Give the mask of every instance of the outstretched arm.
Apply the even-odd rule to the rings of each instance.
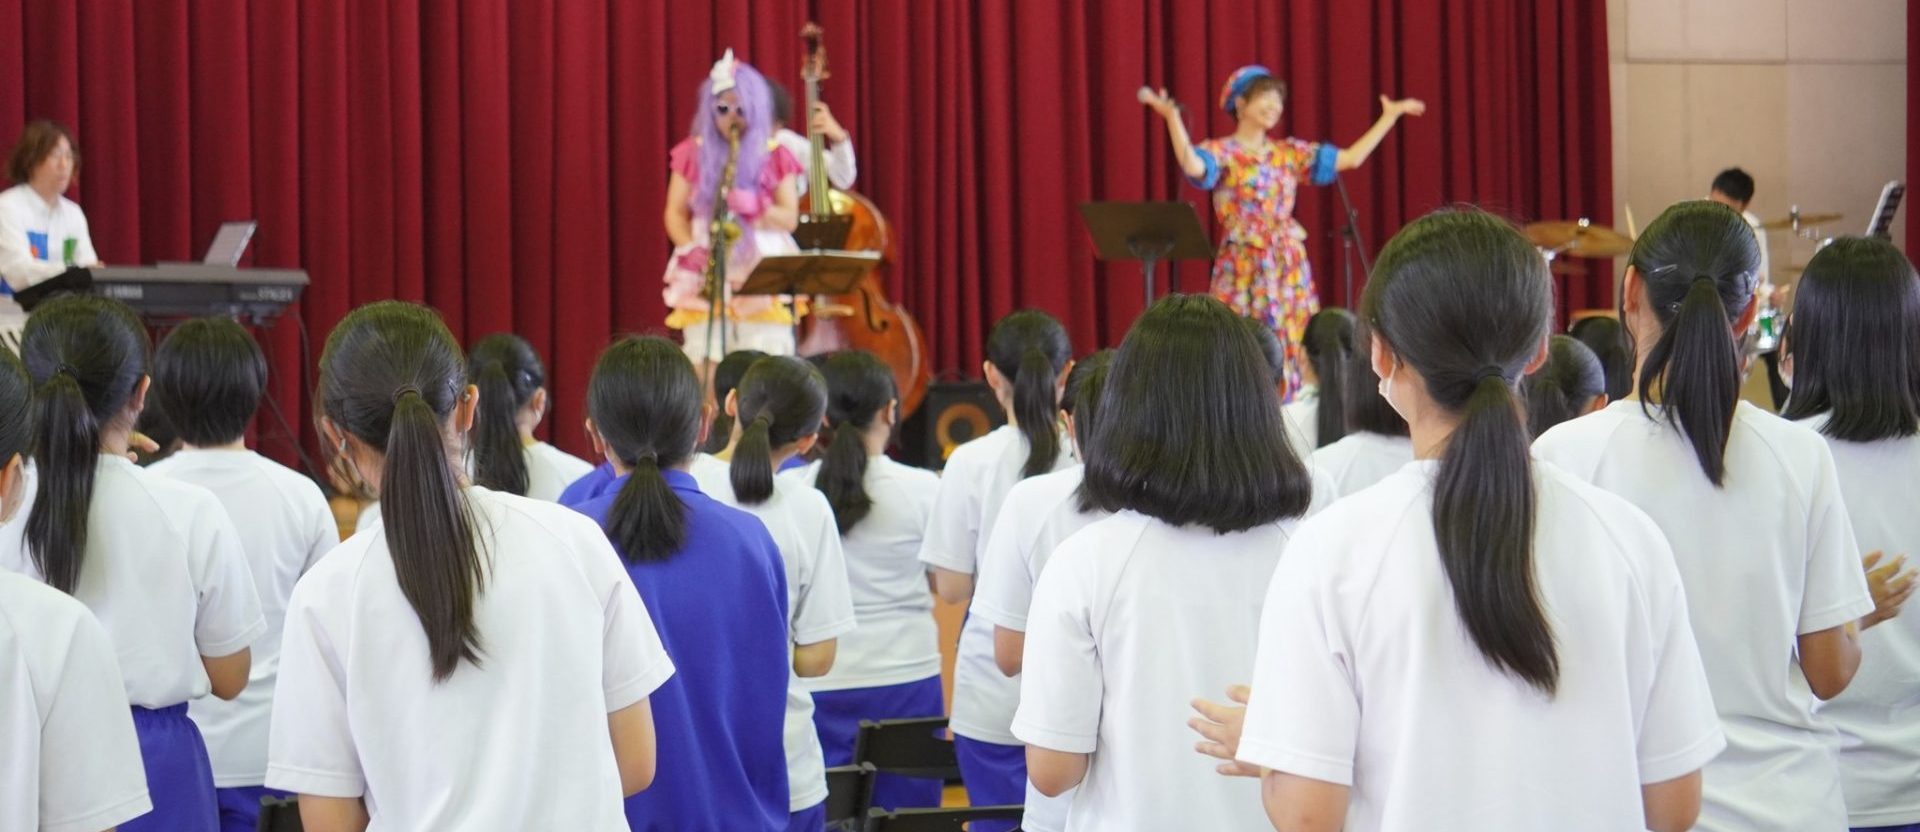
[[[1362,166],[1402,115],[1421,116],[1425,111],[1425,103],[1418,99],[1390,100],[1383,94],[1380,98],[1383,109],[1381,116],[1359,139],[1349,146],[1338,151],[1335,169],[1342,171],[1355,169]]]
[[[1141,102],[1163,117],[1167,123],[1169,135],[1177,160],[1182,170],[1189,178],[1198,179],[1205,176],[1207,168],[1205,163],[1196,151],[1182,119],[1178,107],[1164,88],[1154,93],[1142,87],[1139,98]]]

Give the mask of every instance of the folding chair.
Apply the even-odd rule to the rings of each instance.
[[[261,807],[256,826],[256,832],[304,832],[296,797],[282,798],[264,797],[261,802]]]
[[[876,808],[869,811],[865,832],[965,832],[969,823],[984,820],[1011,820],[1017,823],[1023,818],[1023,805],[927,809],[903,809],[890,812]]]

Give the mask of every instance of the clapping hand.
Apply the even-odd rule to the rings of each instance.
[[[1201,716],[1189,719],[1188,726],[1206,739],[1195,744],[1195,751],[1225,761],[1216,766],[1216,771],[1225,776],[1261,777],[1260,768],[1235,760],[1243,728],[1247,702],[1250,695],[1250,688],[1244,685],[1234,685],[1227,690],[1229,701],[1236,704],[1223,704],[1204,699],[1196,699],[1190,704]]]

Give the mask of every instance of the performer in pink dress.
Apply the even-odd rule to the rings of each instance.
[[[739,137],[732,187],[722,199],[742,232],[727,254],[726,273],[730,289],[738,289],[762,256],[797,252],[791,233],[799,221],[797,183],[802,165],[774,140],[771,94],[763,76],[728,50],[702,85],[690,135],[670,151],[671,174],[663,222],[675,249],[666,269],[664,299],[673,310],[666,325],[683,331],[686,353],[696,362],[716,363],[723,355],[721,334],[707,332],[713,318],[705,292],[712,218],[733,134]],[[734,298],[726,316],[725,351],[755,349],[772,354],[793,354],[792,316],[783,303],[767,297]]]
[[[1144,102],[1165,118],[1178,162],[1192,184],[1212,191],[1215,212],[1225,232],[1212,273],[1212,293],[1240,314],[1258,319],[1277,333],[1286,349],[1286,396],[1290,400],[1301,388],[1302,342],[1307,321],[1320,307],[1304,245],[1305,231],[1292,216],[1298,187],[1303,179],[1315,185],[1331,184],[1338,172],[1360,167],[1402,115],[1422,116],[1426,106],[1418,99],[1391,100],[1381,95],[1382,116],[1350,147],[1269,136],[1283,114],[1286,85],[1263,66],[1249,65],[1234,71],[1223,88],[1219,105],[1238,122],[1234,134],[1193,143],[1175,105],[1164,88],[1154,95],[1143,94]]]

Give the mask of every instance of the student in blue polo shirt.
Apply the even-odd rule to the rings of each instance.
[[[589,426],[597,452],[613,467],[615,478],[598,494],[573,507],[600,522],[622,556],[670,656],[678,656],[676,675],[651,696],[661,765],[652,788],[626,800],[626,815],[633,830],[786,830],[789,822],[787,766],[783,734],[787,695],[787,578],[779,549],[758,518],[705,496],[687,470],[702,432],[701,385],[682,349],[665,339],[632,337],[613,344],[599,359],[588,390]]]

